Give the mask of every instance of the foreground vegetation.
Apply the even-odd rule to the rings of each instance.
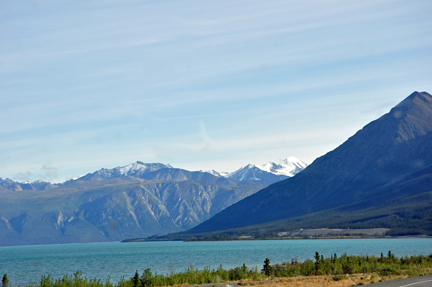
[[[363,279],[365,278],[371,282],[388,279],[389,276],[401,276],[408,277],[432,274],[432,253],[428,257],[424,255],[398,258],[389,251],[387,255],[375,256],[349,256],[345,253],[341,256],[333,255],[329,258],[325,258],[316,251],[313,261],[309,260],[299,263],[294,259],[289,262],[272,265],[267,257],[262,269],[254,268],[249,268],[245,265],[227,270],[221,266],[217,269],[205,268],[201,270],[195,269],[191,266],[183,272],[173,272],[166,275],[154,273],[150,269],[146,269],[140,274],[137,270],[134,277],[127,279],[123,278],[116,284],[98,279],[91,279],[83,278],[81,272],[59,278],[53,278],[49,275],[44,275],[41,280],[30,285],[32,287],[143,287],[187,285],[233,281],[240,281],[239,285],[252,285],[251,281],[256,281],[279,278],[284,278],[285,282],[290,278],[302,276],[312,276],[316,278],[335,282],[350,279],[353,283],[352,274]],[[5,273],[2,283],[4,287],[11,286]],[[363,284],[360,280],[359,285]]]

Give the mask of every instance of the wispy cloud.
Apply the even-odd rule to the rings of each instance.
[[[13,179],[17,181],[23,182],[32,181],[32,176],[33,176],[31,172],[29,171],[25,172],[20,172],[12,176],[12,180]]]
[[[40,2],[35,6],[28,3],[0,2],[0,16],[2,20],[0,56],[0,151],[5,160],[0,169],[2,177],[20,174],[19,179],[35,177],[57,180],[69,178],[71,174],[84,174],[91,167],[125,164],[137,160],[169,160],[173,163],[188,166],[211,163],[229,167],[239,162],[261,160],[268,155],[277,158],[286,156],[275,153],[286,153],[309,161],[334,145],[414,90],[431,90],[432,65],[430,28],[432,24],[430,1],[359,1],[328,0],[311,4],[295,1],[227,1],[207,2],[187,0],[183,1],[97,1],[77,3],[55,2]]]

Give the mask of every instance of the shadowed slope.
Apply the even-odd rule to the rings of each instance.
[[[336,149],[317,159],[303,171],[294,177],[274,184],[226,209],[207,221],[192,229],[197,232],[228,229],[274,221],[294,217],[363,201],[377,195],[375,190],[397,178],[424,168],[432,163],[432,96],[425,92],[415,92],[382,117],[368,124]],[[376,200],[384,201],[393,197],[392,190],[383,189]],[[412,193],[416,193],[414,185]]]

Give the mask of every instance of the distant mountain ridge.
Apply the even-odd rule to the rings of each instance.
[[[29,182],[21,183],[8,179],[4,179],[0,178],[0,194],[6,193],[12,191],[13,191],[34,190],[32,191],[40,190],[44,190],[53,189],[58,187],[48,182],[41,181]]]
[[[190,229],[234,203],[250,195],[267,186],[268,180],[251,180],[245,177],[240,180],[229,177],[224,177],[201,171],[188,171],[160,163],[145,163],[138,161],[135,163],[110,169],[103,168],[75,179],[54,185],[46,182],[18,183],[8,179],[0,181],[0,245],[42,244],[84,242],[116,241],[131,237],[145,237],[156,234],[165,234]],[[273,180],[278,181],[277,175]]]
[[[261,165],[256,165],[250,164],[231,173],[223,172],[218,172],[214,170],[207,171],[203,170],[194,173],[208,173],[214,176],[220,177],[231,178],[240,181],[252,180],[255,181],[260,181],[260,184],[267,185],[291,177],[306,168],[307,164],[294,157],[291,157],[281,160],[277,163],[271,162]],[[148,174],[157,170],[168,169],[179,170],[181,169],[176,169],[171,166],[160,163],[145,163],[138,161],[137,162],[129,165],[112,169],[102,169],[79,178],[79,180],[98,179],[98,180],[131,176],[144,179],[148,179]],[[186,180],[192,179],[187,177],[183,175],[183,179]],[[180,180],[181,176],[177,173],[177,180]]]
[[[432,96],[425,92],[414,92],[389,112],[366,126],[334,150],[317,159],[303,171],[294,177],[278,182],[233,205],[191,230],[197,232],[204,232],[229,229],[274,222],[294,218],[299,220],[303,216],[316,213],[322,218],[327,210],[333,210],[328,214],[335,214],[331,222],[343,222],[340,211],[346,216],[352,213],[374,214],[379,218],[399,218],[399,227],[405,224],[408,228],[415,229],[415,222],[425,216],[419,214],[431,214],[420,208],[429,208],[432,204],[432,175],[430,167],[432,166]],[[432,225],[423,227],[432,232]],[[386,202],[394,202],[395,209]],[[362,222],[360,217],[356,222]]]
[[[200,223],[233,203],[262,189],[265,185],[246,181],[242,182],[201,172],[192,172],[174,168],[144,169],[139,162],[134,168],[122,168],[110,170],[101,170],[75,180],[67,182],[51,190],[18,190],[0,195],[0,245],[40,244],[86,242],[117,241],[132,237],[145,237],[156,234],[164,234],[188,229]]]
[[[175,168],[168,164],[156,163],[146,163],[139,161],[131,164],[110,169],[103,168],[92,173],[57,184],[54,184],[40,180],[33,182],[17,182],[10,179],[0,179],[0,194],[9,192],[25,190],[32,190],[37,191],[56,188],[63,185],[76,181],[98,180],[99,181],[116,178],[125,178],[129,177],[146,180],[157,180],[151,177],[149,173],[164,169],[173,169],[173,173],[169,178],[167,177],[163,180],[182,180],[192,180],[193,176],[191,176],[194,173],[208,173],[217,177],[229,178],[241,181],[255,181],[262,185],[268,185],[273,183],[293,176],[305,168],[308,165],[293,156],[282,160],[277,163],[271,162],[261,165],[250,164],[231,173],[225,172],[218,172],[214,170],[206,171],[202,170],[198,172],[190,172],[189,176],[181,175],[180,170],[185,171],[187,170]]]
[[[221,176],[241,181],[247,180],[251,180],[259,182],[262,184],[268,185],[276,182],[282,180],[286,179],[295,175],[307,167],[307,164],[294,157],[288,157],[288,158],[281,160],[277,163],[273,162],[269,162],[261,165],[249,164],[231,173],[225,172],[218,172],[214,170],[209,171],[205,171],[217,176]]]
[[[159,163],[145,163],[138,161],[136,163],[130,164],[122,167],[118,167],[111,169],[101,169],[93,173],[90,173],[77,179],[81,180],[95,179],[99,180],[129,176],[140,178],[145,174],[154,171],[165,168],[172,168],[172,166]]]

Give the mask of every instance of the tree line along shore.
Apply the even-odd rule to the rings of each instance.
[[[65,275],[60,278],[54,278],[49,275],[43,275],[40,280],[25,286],[32,287],[144,287],[190,285],[229,282],[237,281],[237,285],[254,285],[254,282],[309,276],[313,279],[322,276],[328,281],[344,281],[355,275],[358,285],[403,277],[411,277],[432,274],[432,254],[426,255],[397,257],[389,251],[386,255],[376,256],[350,255],[344,254],[340,256],[334,254],[328,259],[316,252],[313,260],[308,259],[299,263],[294,257],[291,261],[271,265],[270,259],[266,258],[262,269],[248,267],[244,264],[230,269],[224,269],[221,264],[216,270],[206,266],[203,270],[196,269],[191,266],[182,272],[172,272],[168,274],[159,274],[148,268],[140,272],[136,271],[134,276],[127,279],[122,277],[118,283],[112,283],[108,280],[96,279],[89,279],[82,276],[82,272],[78,271],[72,275]],[[7,274],[3,274],[2,287],[14,287],[19,285],[9,281]]]

